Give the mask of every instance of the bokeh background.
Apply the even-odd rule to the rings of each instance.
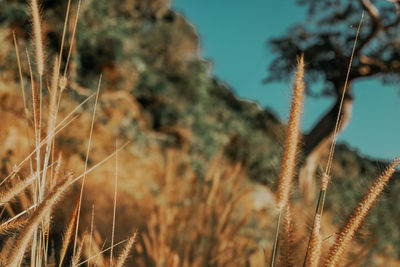
[[[262,107],[271,108],[283,121],[287,120],[287,113],[290,102],[291,81],[289,76],[285,82],[262,83],[268,75],[268,67],[274,56],[267,41],[285,34],[296,24],[307,22],[307,8],[299,5],[297,0],[280,0],[253,0],[249,1],[231,0],[207,0],[199,1],[175,0],[172,4],[173,8],[181,12],[196,26],[201,38],[202,55],[214,63],[213,73],[220,79],[228,84],[238,96],[257,101]],[[339,141],[347,143],[364,155],[381,159],[391,159],[399,155],[400,147],[399,137],[400,133],[400,85],[385,85],[373,78],[354,83],[353,92],[355,98],[352,118],[349,124],[339,137]],[[306,133],[314,124],[332,105],[334,99],[327,97],[317,98],[309,96],[305,99],[304,115],[302,121],[302,128]],[[356,31],[356,25],[349,25],[347,31]],[[321,84],[308,85],[314,87],[322,86]]]

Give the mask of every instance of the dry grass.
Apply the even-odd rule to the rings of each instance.
[[[281,172],[279,178],[279,185],[277,193],[277,205],[280,212],[282,212],[283,208],[287,206],[289,201],[292,181],[295,173],[296,161],[296,157],[298,153],[298,146],[300,135],[300,119],[302,111],[305,86],[303,79],[304,77],[304,58],[302,55],[298,61],[298,65],[293,87],[293,93],[289,118],[287,134],[282,162]]]
[[[334,245],[330,249],[329,254],[327,258],[324,266],[338,266],[342,258],[346,255],[346,251],[350,242],[354,236],[355,233],[365,218],[372,206],[377,200],[379,196],[390,179],[394,173],[397,167],[400,163],[400,157],[391,164],[373,184],[368,191],[357,207],[347,221],[342,230],[337,236]]]
[[[36,64],[38,73],[41,76],[43,76],[45,67],[45,57],[42,26],[42,20],[41,18],[39,5],[37,0],[31,0],[30,5],[32,20],[33,35],[34,39],[35,51]]]
[[[0,226],[0,233],[4,238],[0,253],[0,262],[12,266],[24,265],[39,266],[164,266],[168,267],[211,266],[264,266],[272,250],[272,263],[281,266],[301,266],[306,255],[305,266],[319,266],[323,258],[326,266],[338,266],[346,257],[346,253],[357,230],[394,172],[400,160],[396,160],[374,183],[348,220],[327,253],[321,232],[326,225],[322,219],[323,204],[329,180],[335,142],[331,147],[327,169],[322,180],[322,192],[315,215],[309,245],[299,242],[303,238],[309,238],[306,228],[301,223],[303,207],[299,207],[291,198],[296,172],[296,158],[299,153],[300,120],[303,104],[305,63],[303,57],[299,58],[293,86],[293,96],[278,188],[274,198],[269,189],[249,181],[246,177],[246,170],[238,163],[233,163],[225,157],[223,148],[210,162],[210,166],[204,176],[198,174],[192,169],[186,151],[171,149],[163,151],[156,145],[150,145],[138,156],[129,151],[124,151],[125,145],[113,149],[110,140],[116,140],[112,128],[120,123],[125,108],[130,109],[135,100],[131,95],[121,92],[103,94],[101,101],[115,101],[120,107],[109,112],[108,125],[96,124],[96,113],[100,92],[100,81],[96,92],[74,108],[73,101],[61,102],[63,91],[68,89],[68,72],[78,21],[81,2],[77,3],[77,11],[73,24],[65,70],[60,69],[72,1],[68,2],[59,55],[54,56],[48,99],[42,97],[42,81],[49,69],[46,62],[39,2],[32,0],[30,4],[35,52],[35,63],[32,69],[27,51],[32,104],[26,105],[25,87],[16,36],[13,39],[17,55],[23,98],[23,106],[19,97],[13,97],[15,113],[4,113],[5,127],[15,127],[19,137],[34,136],[34,140],[26,140],[16,149],[13,162],[20,162],[8,170],[1,182],[0,207],[4,208],[0,215],[3,222]],[[62,137],[88,142],[77,153],[66,147],[57,147],[57,140],[62,132]],[[276,214],[276,207],[279,213],[278,227],[275,245],[255,240],[273,236],[271,214]],[[62,225],[68,225],[60,230],[64,239],[60,246],[51,245],[50,237]],[[263,190],[264,207],[260,209],[255,208],[254,192]],[[78,111],[95,96],[93,113]],[[16,126],[20,120],[29,125],[29,130]],[[65,194],[64,205],[57,205]],[[42,135],[42,125],[47,125],[46,132]],[[39,75],[39,88],[34,82]],[[94,213],[94,203],[99,212]],[[127,238],[132,229],[137,229]],[[45,100],[49,105],[42,105]]]
[[[75,227],[80,204],[80,199],[79,197],[74,211],[74,212],[70,221],[65,232],[63,240],[62,247],[60,252],[60,256],[59,265],[61,267],[63,263],[65,257],[73,235],[73,231]]]
[[[318,266],[320,258],[322,242],[322,237],[320,233],[321,225],[321,216],[320,214],[316,214],[314,219],[314,223],[311,235],[310,243],[310,247],[308,251],[308,254],[306,258],[307,266],[314,267]]]
[[[159,201],[152,203],[153,207],[149,207],[151,212],[147,219],[147,231],[141,235],[143,243],[138,243],[137,248],[138,253],[145,252],[150,256],[150,262],[139,260],[139,266],[146,266],[152,262],[157,266],[204,266],[213,265],[220,266],[229,263],[233,266],[241,266],[246,260],[243,253],[245,243],[241,242],[242,237],[237,233],[248,219],[246,215],[236,217],[237,221],[233,223],[232,218],[239,208],[240,202],[249,192],[243,188],[243,178],[240,165],[222,167],[223,162],[220,162],[220,166],[212,176],[210,183],[203,184],[192,175],[180,177],[177,172],[182,155],[176,151],[170,151],[168,154],[165,177],[158,182],[163,185],[159,195]]]
[[[49,239],[52,210],[63,194],[75,182],[94,170],[96,168],[86,169],[89,154],[90,142],[88,146],[86,164],[82,175],[75,176],[69,173],[66,179],[61,179],[61,156],[59,156],[58,161],[54,161],[55,147],[55,137],[77,117],[72,117],[79,107],[75,109],[57,125],[57,118],[62,91],[66,88],[65,78],[60,80],[60,69],[66,25],[64,27],[63,39],[59,55],[55,57],[49,89],[49,96],[47,112],[47,136],[42,139],[42,126],[46,109],[42,104],[43,100],[42,87],[42,79],[47,69],[45,58],[42,21],[40,13],[40,2],[32,0],[30,6],[33,34],[33,42],[35,49],[35,72],[31,66],[29,52],[27,54],[32,92],[32,104],[34,141],[35,147],[33,151],[18,164],[14,168],[2,181],[3,189],[0,198],[2,205],[5,205],[9,217],[1,226],[2,233],[8,233],[12,231],[20,232],[14,242],[10,234],[6,240],[8,245],[4,247],[12,248],[10,253],[0,253],[4,257],[0,260],[10,266],[16,266],[25,262],[25,253],[30,243],[31,251],[29,261],[32,266],[46,265],[50,264],[49,253]],[[60,258],[54,258],[53,261],[61,266],[67,253],[68,247],[72,239],[72,233],[79,216],[80,201],[78,201],[75,211],[67,228]],[[17,55],[21,86],[23,94],[24,112],[29,124],[29,111],[25,101],[23,73],[16,38],[14,33],[14,44]],[[21,206],[29,207],[16,215],[10,202],[18,196]],[[72,264],[79,265],[80,253],[73,253]],[[77,14],[70,43],[70,51],[71,51],[78,19]],[[28,178],[16,181],[16,177],[23,176],[26,171],[30,172]],[[91,140],[95,115],[93,115],[89,140]],[[39,75],[39,89],[35,84],[35,74]],[[66,23],[69,15],[70,1],[67,10]],[[68,63],[63,73],[66,78]],[[98,91],[94,108],[95,111],[99,93]],[[104,160],[94,166],[99,167],[106,160]],[[83,249],[84,239],[83,240],[79,250]],[[112,158],[113,154],[105,159]],[[74,243],[79,238],[75,237]],[[56,162],[56,168],[52,168]],[[69,52],[68,61],[71,53]]]
[[[55,187],[41,203],[32,215],[31,217],[15,242],[11,251],[8,256],[7,265],[10,266],[19,266],[22,262],[25,251],[35,232],[37,228],[42,221],[44,217],[50,213],[52,207],[57,203],[64,192],[69,188],[69,184],[72,179],[72,175],[67,175],[67,177],[58,183]]]
[[[117,267],[123,267],[126,262],[126,261],[130,254],[132,248],[136,240],[137,236],[137,229],[136,229],[132,236],[129,238],[123,250],[119,256],[115,265]]]
[[[337,236],[336,240],[330,249],[325,261],[324,266],[339,266],[343,264],[346,258],[346,250],[354,236],[354,235],[372,206],[376,201],[386,184],[394,173],[400,159],[396,159],[376,181],[372,186],[351,216],[349,218],[343,229]],[[321,180],[321,190],[316,209],[309,243],[307,247],[304,266],[319,266],[322,251],[321,220],[327,188],[331,176],[330,172],[340,124],[341,112],[341,105],[337,117],[333,141],[330,148],[326,169]],[[287,222],[291,222],[290,218],[285,218],[282,223],[285,229],[285,236],[281,237],[281,251],[285,258],[281,259],[280,266],[293,266],[292,253],[290,253],[292,242],[288,242],[290,241],[292,233],[286,229],[293,227]],[[283,207],[290,210],[290,205],[286,200],[284,207],[280,206],[282,199],[289,199],[289,197],[282,197],[282,195],[288,195],[288,193],[282,194],[282,191],[287,192],[291,189],[286,189],[288,183],[281,175],[277,195],[277,201],[281,211],[279,216],[276,234],[278,236],[281,215]],[[282,165],[282,173],[285,169],[295,168],[295,160],[288,161],[287,156],[290,152],[290,146],[286,145]],[[360,30],[363,17],[362,17],[357,32],[350,61],[342,97],[342,103],[344,97],[358,36]],[[290,131],[297,131],[293,128],[298,126],[290,122],[292,116],[292,109],[291,112],[288,127],[294,129],[288,130],[287,143],[291,140]],[[272,255],[271,266],[275,264],[277,237],[276,238]],[[296,81],[299,79],[298,72],[295,79],[294,92],[296,88]],[[296,102],[296,94],[294,93],[292,104]],[[299,66],[305,65],[300,62]],[[287,167],[288,162],[292,165]],[[280,188],[285,187],[285,191]]]

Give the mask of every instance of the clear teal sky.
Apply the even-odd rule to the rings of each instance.
[[[202,48],[202,55],[214,63],[213,73],[222,81],[226,82],[239,96],[257,101],[261,106],[271,108],[282,120],[286,121],[290,102],[291,77],[281,83],[262,84],[262,80],[267,76],[267,68],[273,57],[272,52],[266,44],[268,39],[282,35],[294,24],[305,21],[306,14],[305,9],[295,4],[295,0],[173,0],[173,7],[185,15],[196,27],[200,35]],[[352,147],[358,149],[361,153],[375,158],[390,159],[400,155],[400,103],[399,86],[384,86],[378,82],[371,80],[354,83],[353,91],[355,98],[352,120],[348,126],[340,135],[340,141],[346,142]],[[320,116],[329,108],[333,100],[328,98],[315,99],[307,97],[305,103],[305,107],[302,127],[304,131],[308,131]]]

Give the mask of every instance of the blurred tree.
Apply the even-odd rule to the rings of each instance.
[[[316,97],[325,96],[334,97],[336,101],[331,109],[320,119],[306,136],[304,149],[306,160],[302,168],[300,176],[300,186],[305,194],[307,190],[312,190],[313,177],[317,167],[317,162],[332,140],[338,112],[353,44],[362,12],[366,13],[362,26],[351,69],[342,112],[342,122],[340,130],[348,123],[353,101],[351,89],[352,83],[362,78],[373,77],[379,77],[384,83],[400,81],[400,33],[399,29],[400,19],[397,7],[397,0],[386,1],[380,0],[357,0],[353,1],[345,0],[298,0],[298,4],[308,6],[308,22],[296,25],[284,36],[270,40],[270,44],[277,56],[269,67],[270,75],[266,81],[283,80],[290,74],[296,61],[296,57],[303,53],[307,64],[306,78],[308,83],[317,82],[324,84],[324,87],[317,91],[313,91],[308,88],[307,93]]]

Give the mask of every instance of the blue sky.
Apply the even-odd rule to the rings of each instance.
[[[297,23],[305,21],[306,15],[306,10],[296,4],[294,0],[173,0],[173,7],[182,13],[196,26],[201,39],[202,55],[213,62],[214,66],[213,73],[222,81],[226,82],[239,97],[255,100],[262,106],[272,109],[282,120],[286,121],[290,102],[291,76],[286,81],[278,83],[262,84],[262,80],[267,76],[267,68],[274,57],[267,44],[268,39],[285,34],[290,27]],[[339,140],[347,143],[352,147],[358,149],[361,153],[375,158],[390,159],[400,155],[400,102],[399,87],[384,86],[376,80],[356,82],[353,86],[353,93],[355,97],[352,119],[346,129],[341,133]],[[322,114],[329,109],[333,99],[327,98],[317,99],[306,97],[302,126],[303,131],[307,132]]]

